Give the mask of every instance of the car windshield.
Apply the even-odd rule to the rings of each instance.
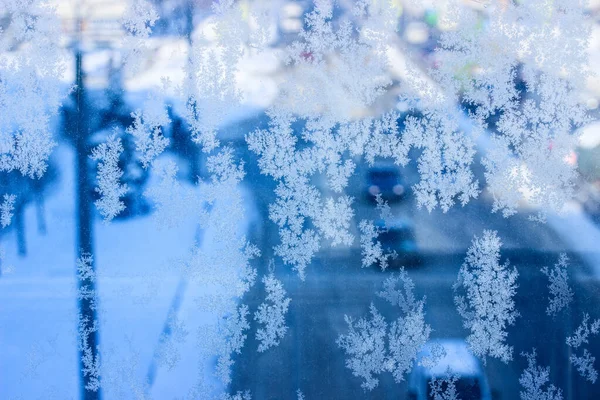
[[[393,186],[399,182],[399,176],[397,172],[390,170],[379,170],[375,171],[369,171],[369,179],[372,184],[389,187]]]

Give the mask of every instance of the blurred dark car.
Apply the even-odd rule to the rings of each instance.
[[[455,385],[457,398],[464,400],[492,400],[492,392],[489,386],[488,380],[480,362],[470,351],[467,343],[461,339],[437,339],[426,343],[420,353],[411,372],[408,383],[409,384],[407,400],[433,400],[430,383],[434,380],[448,378],[449,373],[456,378]],[[436,349],[443,349],[444,354],[432,365],[427,365],[423,362],[425,357],[431,358]],[[446,390],[447,384],[441,386]]]
[[[367,199],[374,202],[377,195],[380,194],[383,199],[390,202],[398,201],[404,198],[407,193],[407,187],[401,175],[398,167],[392,164],[393,165],[380,165],[369,168],[367,172],[366,183],[366,194]]]
[[[381,230],[378,239],[385,252],[395,252],[395,256],[389,260],[389,267],[398,267],[410,264],[418,264],[420,260],[418,248],[415,236],[414,226],[412,222],[406,219],[395,218],[395,219],[386,221],[380,220],[376,221],[375,225]]]

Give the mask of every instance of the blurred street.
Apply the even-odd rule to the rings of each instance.
[[[97,268],[98,330],[103,399],[196,399],[192,391],[198,383],[209,383],[215,392],[249,391],[255,400],[297,399],[296,390],[302,390],[306,400],[347,399],[407,399],[407,382],[396,383],[387,371],[379,376],[379,387],[367,393],[345,365],[346,355],[335,341],[348,330],[344,315],[357,319],[367,316],[371,302],[390,323],[400,312],[375,294],[383,288],[383,282],[403,264],[414,284],[417,297],[426,296],[425,319],[433,330],[431,338],[464,338],[469,335],[455,306],[453,286],[472,239],[494,229],[503,242],[500,261],[518,269],[516,308],[521,314],[508,330],[507,344],[513,347],[513,359],[508,365],[491,358],[484,367],[495,400],[519,399],[519,378],[527,364],[521,353],[537,349],[539,367],[550,367],[550,381],[562,390],[564,399],[600,399],[600,383],[586,382],[569,361],[571,349],[565,342],[588,313],[593,321],[600,316],[600,123],[586,125],[585,139],[572,156],[581,174],[575,185],[575,198],[564,215],[549,214],[546,223],[529,220],[538,210],[521,203],[517,214],[508,218],[492,211],[493,198],[487,190],[479,153],[472,165],[482,193],[464,207],[455,204],[449,211],[418,209],[410,188],[419,181],[416,161],[419,150],[412,149],[408,166],[402,169],[384,161],[372,168],[356,157],[356,168],[344,193],[353,198],[352,245],[332,248],[325,239],[302,280],[272,249],[280,243],[277,225],[269,219],[269,205],[275,201],[276,181],[260,173],[257,156],[249,150],[245,135],[269,126],[266,111],[278,97],[281,80],[295,72],[281,56],[307,24],[303,19],[313,9],[313,1],[273,1],[272,39],[263,53],[248,52],[236,67],[237,88],[245,95],[243,104],[232,105],[216,130],[222,145],[234,147],[236,161],[243,161],[246,174],[241,184],[245,215],[233,229],[260,249],[261,257],[250,262],[259,272],[254,286],[240,302],[249,306],[247,338],[240,354],[234,354],[232,382],[228,388],[213,375],[217,357],[201,356],[205,339],[200,328],[223,317],[215,310],[199,311],[203,296],[215,288],[200,278],[194,283],[185,272],[192,248],[214,253],[207,238],[215,234],[199,227],[198,204],[172,204],[176,225],[159,228],[155,204],[148,193],[161,179],[158,166],[171,161],[179,170],[173,178],[184,194],[201,193],[210,177],[206,167],[207,153],[203,152],[189,123],[188,93],[205,87],[187,87],[194,45],[209,52],[219,50],[210,1],[152,1],[160,15],[152,32],[135,50],[141,70],[130,69],[122,48],[124,3],[115,0],[53,1],[58,7],[67,69],[62,79],[66,100],[50,124],[55,146],[45,177],[32,183],[15,172],[4,180],[6,191],[18,195],[13,224],[0,232],[0,399],[76,399],[81,392],[76,263],[78,248],[77,183],[80,175],[90,185],[81,191],[89,200],[90,239]],[[424,2],[413,9],[401,0],[396,36],[388,47],[390,89],[368,109],[354,110],[357,118],[395,109],[403,113],[397,99],[407,71],[429,81],[427,68],[435,66],[435,46],[446,28],[440,22],[443,16]],[[127,208],[108,225],[91,204],[98,199],[96,167],[87,153],[115,132],[125,148],[118,162],[129,191],[123,199]],[[384,272],[375,265],[362,269],[359,221],[381,219],[372,195],[388,190],[391,213],[402,230],[388,246],[401,256]],[[253,313],[266,296],[261,280],[271,262],[291,301],[286,320],[289,329],[279,345],[259,354]],[[169,143],[151,168],[142,168],[134,137],[127,130],[134,125],[133,112],[154,109],[166,122],[157,126]],[[562,252],[569,256],[569,280],[575,300],[556,317],[547,316],[548,278],[539,269],[554,266]],[[596,21],[589,48],[593,66],[600,64],[600,0],[594,0],[587,11]],[[594,77],[579,96],[593,117],[600,115],[600,78]],[[325,174],[311,177],[323,198],[339,196],[328,189]],[[76,121],[89,123],[82,152],[74,145],[80,137]],[[179,318],[186,333],[172,341],[171,320]],[[600,336],[592,336],[586,347],[594,357],[600,355]],[[87,98],[67,95],[78,77]],[[484,22],[485,7],[480,0],[471,0],[468,6],[478,10]],[[209,101],[200,119],[213,117]],[[355,2],[340,0],[344,14]],[[82,103],[90,110],[88,115],[79,110]],[[74,170],[79,157],[82,171]]]
[[[527,362],[519,354],[537,348],[539,365],[550,366],[552,383],[562,389],[566,399],[590,399],[600,396],[600,388],[583,380],[568,362],[569,349],[564,340],[579,325],[584,311],[594,315],[600,310],[600,281],[592,277],[592,272],[570,248],[562,242],[548,224],[529,221],[524,213],[507,218],[491,213],[491,201],[483,194],[478,198],[464,207],[456,206],[445,214],[440,211],[418,210],[410,194],[399,202],[390,204],[393,214],[412,221],[422,264],[405,266],[415,284],[417,296],[426,296],[426,320],[433,329],[432,338],[463,338],[468,334],[455,307],[452,287],[474,234],[480,236],[484,229],[496,229],[504,244],[501,253],[501,263],[508,259],[519,271],[516,305],[521,315],[509,330],[507,343],[514,347],[513,361],[508,365],[490,358],[485,367],[495,399],[518,399],[520,389],[518,380]],[[396,385],[390,373],[381,373],[379,386],[371,392],[364,392],[360,385],[362,381],[345,368],[345,354],[335,343],[337,337],[347,331],[344,314],[357,319],[366,315],[372,301],[389,322],[399,313],[375,295],[395,268],[382,272],[376,267],[362,269],[358,235],[354,247],[349,249],[330,248],[325,243],[319,256],[307,270],[306,282],[302,282],[288,266],[277,264],[276,275],[281,278],[292,300],[288,316],[290,330],[279,346],[264,353],[253,351],[257,346],[252,329],[248,336],[247,349],[236,361],[233,389],[250,391],[261,399],[291,399],[297,389],[302,390],[307,399],[406,399],[406,381]],[[570,259],[570,281],[575,297],[570,310],[554,319],[544,313],[548,303],[547,277],[539,271],[544,266],[554,266],[561,252],[566,252]],[[347,194],[355,197],[358,218],[378,218],[374,203],[365,201],[365,165],[355,173]],[[407,183],[415,183],[416,171],[413,163],[401,171]],[[260,302],[262,288],[258,284],[247,300],[251,308]],[[277,232],[272,225],[264,231],[271,245],[278,244]],[[265,202],[263,185],[253,184],[256,200]],[[592,338],[590,348],[592,353],[600,350],[600,343]],[[250,173],[249,180],[266,180]],[[257,206],[265,212],[266,203]]]

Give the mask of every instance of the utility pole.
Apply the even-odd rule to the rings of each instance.
[[[76,181],[76,252],[78,260],[86,255],[93,255],[93,217],[91,208],[90,187],[88,168],[89,150],[88,141],[90,130],[85,92],[85,78],[82,66],[83,53],[82,46],[82,15],[78,13],[76,20],[75,61],[75,67],[76,85],[74,94],[75,98],[75,130],[74,134]],[[79,321],[85,321],[86,328],[94,326],[97,319],[95,303],[96,283],[94,279],[89,277],[84,278],[76,271],[79,291],[91,290],[94,296],[82,296],[78,301]],[[85,373],[84,356],[84,350],[79,348],[79,370],[81,390],[81,399],[86,400],[101,400],[101,389],[90,390],[86,388],[92,387],[94,376]],[[85,329],[82,333],[81,328],[78,333],[79,337],[79,343],[86,343],[87,348],[91,350],[92,361],[98,360],[98,331],[95,329]],[[95,274],[95,267],[92,256],[91,267]]]

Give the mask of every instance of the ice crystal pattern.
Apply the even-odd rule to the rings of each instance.
[[[181,359],[180,345],[185,342],[189,333],[186,328],[184,320],[178,317],[175,313],[171,312],[168,318],[166,330],[160,334],[159,343],[155,356],[155,357],[159,365],[165,366],[169,370],[173,369]]]
[[[563,398],[561,389],[550,383],[550,368],[537,365],[536,355],[536,349],[533,349],[531,353],[521,353],[527,360],[527,367],[523,372],[519,380],[522,390],[520,393],[520,400],[562,400]]]
[[[208,324],[200,326],[197,333],[202,360],[208,361],[216,357],[217,361],[214,372],[215,376],[225,385],[231,383],[231,369],[234,363],[234,354],[239,354],[243,347],[250,327],[249,316],[249,307],[241,302],[244,295],[255,284],[256,270],[250,266],[250,260],[259,256],[261,252],[239,233],[240,222],[244,220],[245,210],[240,183],[244,176],[243,165],[235,160],[232,148],[222,148],[219,152],[209,157],[206,164],[211,180],[199,183],[203,189],[196,200],[206,207],[198,210],[201,226],[211,234],[205,236],[202,245],[195,246],[188,260],[182,267],[182,271],[191,283],[200,283],[216,288],[205,293],[199,293],[196,300],[202,311],[210,312],[215,318]],[[198,396],[209,396],[204,391],[209,390],[197,385]],[[163,189],[168,190],[170,186],[166,185]]]
[[[429,383],[429,387],[430,393],[428,398],[435,400],[459,400],[461,399],[458,395],[456,384],[459,378],[458,375],[452,373],[451,369],[448,369],[444,377],[438,377],[431,379]]]
[[[359,224],[362,264],[363,268],[376,264],[384,271],[389,265],[389,260],[397,258],[397,254],[395,250],[389,249],[384,249],[380,241],[377,240],[380,234],[386,231],[389,227],[392,216],[391,210],[387,201],[383,200],[380,194],[376,194],[376,209],[380,211],[380,218],[384,223],[384,227],[375,226],[374,222],[369,220],[362,220]]]
[[[14,204],[17,196],[10,194],[6,194],[3,196],[3,200],[0,206],[0,223],[3,229],[4,228],[10,225],[12,219],[14,208]]]
[[[103,143],[92,150],[91,159],[98,161],[97,177],[98,185],[95,190],[99,193],[100,199],[95,202],[96,206],[106,222],[110,221],[125,209],[125,205],[121,198],[127,193],[128,189],[127,185],[121,184],[120,179],[124,173],[119,166],[119,158],[123,150],[120,138],[113,134]]]
[[[140,153],[140,159],[144,168],[150,166],[155,159],[162,153],[169,143],[169,139],[165,138],[163,134],[163,127],[170,123],[166,109],[162,101],[155,96],[149,95],[143,107],[132,113],[131,116],[134,120],[132,125],[127,128],[127,132],[134,136],[137,151]]]
[[[262,326],[256,331],[256,337],[259,342],[258,352],[266,351],[269,348],[278,345],[280,341],[285,335],[288,329],[285,322],[285,318],[291,299],[286,297],[286,293],[281,282],[275,278],[273,272],[262,279],[267,294],[264,302],[260,304],[253,318]]]
[[[94,350],[89,342],[90,337],[98,330],[98,320],[90,320],[90,318],[79,313],[78,318],[78,346],[81,356],[81,362],[83,373],[88,379],[85,389],[94,392],[99,390],[101,386],[101,381],[100,374],[101,366],[98,348]],[[77,294],[78,299],[86,301],[91,309],[97,309],[97,296],[96,291],[92,289],[92,284],[96,279],[96,274],[93,268],[93,256],[84,252],[76,262],[78,279],[80,284]]]
[[[549,281],[549,287],[550,295],[549,304],[546,310],[547,315],[556,316],[561,310],[569,306],[573,298],[573,293],[569,286],[568,279],[568,258],[565,253],[561,253],[557,262],[552,269],[545,267],[541,268],[542,273],[548,277]]]
[[[379,312],[372,302],[370,306],[370,318],[362,317],[357,321],[346,315],[345,320],[348,326],[348,333],[340,335],[337,340],[338,346],[346,352],[346,366],[352,371],[353,375],[363,379],[361,386],[366,390],[371,390],[378,386],[379,380],[376,376],[386,371],[391,373],[397,383],[404,381],[404,375],[411,370],[419,351],[429,338],[431,331],[430,326],[425,323],[425,316],[424,309],[425,299],[416,300],[413,293],[414,284],[406,272],[402,269],[399,274],[389,277],[384,284],[384,290],[377,294],[393,305],[399,307],[402,315],[389,324]]]
[[[584,13],[583,1],[562,0],[549,5],[543,0],[489,7],[486,29],[481,30],[481,17],[476,11],[453,3],[443,21],[454,29],[443,33],[436,49],[436,66],[424,74],[408,59],[400,97],[408,110],[408,115],[389,108],[374,115],[364,111],[391,91],[393,85],[386,72],[390,64],[386,42],[396,34],[393,16],[399,14],[393,3],[356,2],[352,11],[353,19],[334,18],[336,3],[322,0],[306,15],[300,37],[286,48],[284,61],[289,71],[279,86],[279,96],[269,109],[270,125],[267,130],[259,129],[247,136],[248,147],[258,155],[260,169],[278,182],[271,218],[279,226],[281,243],[275,251],[302,276],[324,239],[333,236],[319,225],[319,219],[332,204],[323,202],[320,191],[310,182],[314,175],[323,174],[332,193],[341,193],[356,170],[356,161],[361,158],[371,165],[378,159],[388,159],[399,166],[406,166],[415,153],[420,180],[412,188],[417,204],[431,211],[439,207],[445,212],[458,203],[464,205],[479,195],[480,185],[472,171],[476,151],[482,155],[486,184],[494,199],[493,211],[500,211],[507,217],[517,212],[518,202],[524,199],[544,210],[559,210],[572,195],[576,168],[566,161],[577,140],[576,129],[591,119],[577,98],[577,91],[590,73],[585,44],[590,34],[590,23]],[[350,242],[349,233],[342,234],[348,212],[337,214],[338,233],[333,238],[333,244]],[[366,265],[376,260],[385,268],[384,254],[375,245],[364,252]],[[365,249],[373,230],[365,223],[360,225]],[[487,119],[495,114],[500,118],[494,129],[489,129]],[[476,146],[475,138],[486,138],[489,145]],[[547,36],[556,38],[552,46],[545,46]],[[461,105],[475,110],[467,114],[459,111]],[[472,70],[464,65],[479,66]],[[350,115],[356,109],[359,116]]]
[[[515,309],[514,297],[517,287],[516,282],[518,274],[515,268],[509,269],[508,261],[504,264],[500,264],[500,249],[502,244],[496,232],[486,230],[481,237],[475,237],[467,253],[466,259],[459,272],[458,279],[454,287],[456,292],[455,301],[458,310],[463,319],[463,326],[471,331],[466,339],[472,351],[485,362],[487,356],[498,358],[507,364],[512,358],[513,348],[506,343],[507,334],[506,330],[507,326],[512,325],[519,314]]]
[[[397,2],[340,2],[317,0],[303,18],[299,34],[281,49],[261,27],[262,13],[253,3],[224,0],[212,4],[213,38],[202,28],[190,34],[183,83],[179,86],[162,85],[176,91],[193,139],[208,156],[209,181],[199,182],[200,195],[189,193],[177,183],[174,163],[165,166],[159,186],[148,191],[166,225],[180,223],[190,211],[210,233],[209,247],[196,246],[181,270],[187,279],[214,284],[215,290],[198,301],[216,315],[212,324],[203,327],[204,352],[217,359],[217,375],[225,385],[230,382],[234,354],[241,352],[249,326],[249,308],[241,302],[257,276],[249,261],[260,252],[235,230],[244,216],[240,183],[244,176],[243,164],[235,162],[232,149],[220,146],[219,129],[238,112],[245,96],[238,82],[243,58],[259,54],[273,44],[274,56],[283,67],[278,75],[276,97],[268,110],[269,126],[250,130],[245,142],[257,156],[260,171],[276,181],[275,199],[269,209],[269,218],[278,226],[280,241],[274,252],[304,280],[306,270],[322,245],[351,246],[356,238],[351,234],[354,199],[343,193],[361,160],[372,166],[383,158],[402,168],[415,161],[419,176],[412,188],[417,205],[430,211],[464,205],[479,195],[481,187],[472,170],[474,161],[482,158],[485,184],[494,201],[492,210],[511,216],[522,200],[542,210],[559,210],[573,194],[576,170],[567,160],[578,139],[576,130],[591,119],[578,97],[591,71],[586,55],[593,21],[586,13],[584,0],[486,2],[485,22],[480,12],[451,2],[444,17],[446,27],[435,50],[436,64],[424,74],[407,53],[402,83],[389,75],[395,64],[389,55],[397,46],[400,10]],[[4,16],[0,36],[0,172],[16,171],[33,179],[43,176],[52,148],[51,120],[69,89],[60,82],[66,69],[59,43],[61,24],[48,0],[0,0]],[[513,356],[505,328],[515,322],[516,270],[499,263],[501,243],[495,232],[487,231],[473,242],[458,277],[456,301],[473,352],[484,359],[489,356],[508,362]],[[346,351],[348,368],[363,380],[364,389],[374,389],[378,374],[390,371],[398,382],[410,368],[415,350],[429,337],[430,329],[424,321],[424,300],[415,300],[411,281],[403,271],[386,283],[381,296],[400,308],[401,316],[389,324],[372,304],[369,316],[355,321],[347,317],[349,333],[340,336],[337,343]],[[162,130],[171,123],[162,97],[153,94],[132,114],[133,124],[126,130],[133,136],[143,167],[151,168],[170,143]],[[120,142],[113,138],[92,153],[99,162],[97,208],[107,221],[122,212],[125,190],[118,165]],[[152,1],[132,0],[122,20],[126,35],[123,45],[127,67],[136,70],[158,16]],[[568,286],[565,258],[546,270],[551,296],[546,312],[553,316],[568,306],[573,296]],[[359,224],[363,267],[378,263],[384,270],[391,255],[376,241],[381,229],[366,219]],[[278,310],[276,315],[256,319],[265,324],[263,347],[279,342],[284,326],[280,318],[290,301],[282,290],[273,289],[266,310]],[[97,322],[79,318],[83,370],[95,391],[99,385],[99,359],[93,357],[87,339],[97,328]],[[585,314],[583,323],[566,342],[578,350],[600,327]],[[597,380],[593,356],[585,349],[570,361],[590,381]],[[91,255],[78,260],[79,282],[92,281]],[[4,228],[10,223],[14,199],[5,197],[0,209],[0,222]],[[94,294],[84,283],[76,295],[96,307]],[[399,112],[387,99],[399,96],[408,111]],[[240,392],[222,398],[250,398]],[[493,127],[487,125],[490,116],[499,117]],[[326,182],[326,190],[316,185],[319,180]]]
[[[15,0],[0,0],[0,7],[6,19],[0,34],[0,171],[18,170],[23,175],[32,178],[40,178],[47,170],[47,161],[55,145],[52,136],[50,120],[57,111],[68,92],[61,82],[66,66],[64,53],[59,46],[61,25],[53,8],[44,0],[19,1]]]
[[[585,313],[582,322],[573,335],[566,338],[566,344],[576,350],[581,346],[589,343],[589,337],[592,335],[597,335],[600,331],[600,319],[594,320],[590,325],[589,320],[589,314]],[[571,363],[575,366],[580,375],[594,384],[598,377],[598,373],[594,366],[595,358],[587,349],[583,349],[583,355],[572,354],[570,358]]]

